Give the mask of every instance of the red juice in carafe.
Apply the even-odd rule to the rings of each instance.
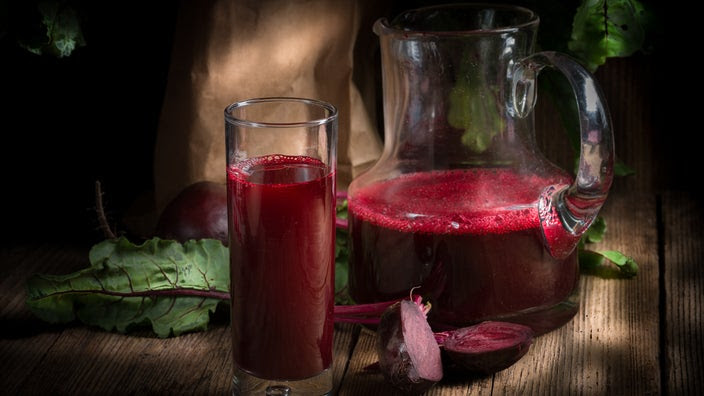
[[[299,380],[316,375],[331,366],[332,358],[335,224],[334,173],[320,161],[307,157],[278,155],[255,158],[228,169],[228,199],[232,200],[230,219],[230,246],[232,290],[232,324],[234,360],[241,369],[261,378],[285,380]]]
[[[550,185],[564,185],[570,182],[567,175],[548,177],[520,174],[511,169],[476,168],[472,169],[413,173],[366,186],[354,192],[349,201],[351,248],[350,290],[353,298],[359,303],[387,300],[407,295],[413,286],[422,286],[415,292],[428,296],[433,304],[429,320],[436,326],[462,326],[488,319],[510,320],[531,325],[537,333],[543,333],[564,324],[577,312],[576,302],[567,301],[576,289],[578,278],[578,266],[575,252],[563,260],[555,260],[544,247],[538,212],[538,199],[544,188]]]

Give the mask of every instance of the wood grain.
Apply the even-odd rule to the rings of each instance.
[[[24,382],[33,380],[30,375],[33,368],[40,363],[47,352],[53,346],[63,330],[62,326],[49,325],[34,317],[25,306],[26,294],[23,286],[31,275],[38,272],[59,273],[66,268],[76,269],[88,262],[85,249],[64,249],[54,245],[46,244],[42,245],[31,244],[26,246],[0,249],[0,374],[0,389],[8,394],[17,394]]]
[[[375,345],[376,339],[375,334],[366,328],[362,328],[352,354],[350,358],[348,372],[341,386],[338,394],[341,396],[346,395],[399,395],[389,384],[384,381],[380,372],[375,369],[369,369],[367,368],[377,362],[377,357],[375,349]]]
[[[701,204],[701,197],[684,193],[666,193],[662,199],[662,226],[664,233],[664,255],[663,259],[664,275],[665,310],[664,315],[665,341],[664,350],[666,357],[664,367],[668,394],[673,395],[687,394],[692,395],[704,395],[704,384],[702,377],[704,369],[704,249],[701,236],[704,213]]]
[[[22,393],[35,394],[44,393],[55,394],[167,394],[178,395],[187,394],[222,395],[231,392],[232,371],[230,328],[221,322],[205,332],[189,334],[169,339],[159,339],[146,335],[121,335],[84,327],[74,328],[65,330],[44,357],[29,374],[35,379],[40,377],[41,381],[28,381],[21,389]],[[341,381],[354,337],[354,327],[347,325],[336,329],[335,348],[334,377],[337,384]]]
[[[348,371],[350,358],[351,357],[358,339],[361,328],[353,324],[341,324],[337,323],[334,328],[333,363],[333,373],[334,389],[333,394],[338,394],[339,390]]]
[[[135,394],[223,394],[228,392],[231,376],[229,331],[226,326],[221,325],[202,333],[189,334],[170,339],[159,339],[144,335],[122,335],[82,326],[65,330],[30,375],[35,381],[27,381],[22,388],[22,393],[35,394]]]
[[[627,58],[610,58],[607,63],[599,68],[595,76],[602,89],[611,114],[615,147],[616,158],[635,170],[635,174],[627,177],[616,178],[614,186],[617,190],[650,192],[667,187],[669,180],[668,175],[664,173],[667,168],[666,155],[661,150],[657,150],[659,141],[655,128],[653,105],[653,95],[654,60],[645,56]],[[560,118],[550,96],[546,91],[538,94],[538,102],[536,107],[535,128],[538,146],[546,157],[562,168],[572,171],[574,154],[569,146]],[[662,164],[654,168],[653,163]]]
[[[656,239],[655,202],[651,195],[636,196],[621,195],[611,197],[603,213],[609,228],[604,242],[588,247],[595,250],[617,249],[633,257],[640,265],[640,273],[634,279],[605,279],[582,274],[580,281],[580,310],[571,322],[556,331],[538,338],[526,357],[507,370],[496,374],[493,391],[499,394],[541,395],[546,394],[606,394],[635,395],[656,394],[660,391],[658,356],[658,264]]]
[[[614,188],[631,191],[650,192],[663,188],[668,181],[666,175],[662,173],[664,166],[653,166],[654,163],[664,163],[663,153],[658,148],[654,117],[656,113],[653,109],[655,71],[653,58],[646,56],[635,56],[627,58],[609,58],[606,64],[598,69],[595,76],[601,86],[609,108],[612,119],[616,158],[635,170],[635,174],[624,178],[616,178]]]

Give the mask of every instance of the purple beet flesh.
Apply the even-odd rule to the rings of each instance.
[[[436,337],[449,357],[457,364],[470,371],[482,374],[491,374],[509,367],[525,355],[532,343],[533,333],[531,328],[523,325],[511,323],[486,321],[473,326],[463,328],[445,333],[441,337]]]
[[[420,304],[409,300],[403,300],[388,308],[382,316],[377,329],[377,350],[380,368],[387,381],[397,388],[407,393],[412,393],[416,394],[424,392],[437,382],[442,379],[443,374],[440,350],[432,331],[426,319],[425,312]]]

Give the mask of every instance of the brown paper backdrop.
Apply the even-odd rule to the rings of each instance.
[[[158,213],[185,186],[200,180],[225,182],[224,108],[230,103],[248,98],[270,96],[293,96],[313,98],[330,102],[339,109],[338,182],[343,187],[361,170],[372,163],[380,154],[382,146],[373,121],[352,78],[354,67],[354,55],[361,58],[357,63],[358,67],[370,67],[372,45],[370,23],[380,5],[374,5],[374,10],[363,1],[335,1],[247,0],[243,1],[188,1],[182,3],[177,23],[169,77],[158,129],[155,150],[155,200]],[[365,27],[359,44],[360,25]]]

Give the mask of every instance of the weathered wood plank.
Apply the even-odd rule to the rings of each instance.
[[[232,373],[229,349],[229,332],[227,326],[219,325],[204,333],[187,334],[173,339],[159,339],[146,336],[113,334],[89,327],[79,326],[65,330],[39,363],[30,373],[32,380],[24,382],[20,393],[34,394],[227,394]]]
[[[662,197],[662,220],[664,235],[664,263],[665,322],[665,350],[666,358],[664,386],[670,395],[704,395],[704,381],[702,375],[704,368],[704,251],[702,236],[704,216],[700,197],[684,193],[667,193]]]
[[[9,394],[17,394],[22,382],[31,379],[30,373],[60,336],[63,327],[49,325],[35,318],[25,306],[26,294],[24,288],[27,279],[36,272],[59,273],[65,268],[75,269],[87,263],[86,249],[65,249],[50,245],[33,245],[0,249],[0,357],[0,389]]]
[[[398,395],[399,393],[386,383],[378,370],[366,369],[371,365],[377,362],[377,357],[375,349],[375,343],[376,339],[375,334],[366,328],[362,328],[349,363],[348,370],[342,383],[338,394],[341,396],[348,395]]]
[[[333,394],[338,394],[340,388],[349,368],[350,357],[351,357],[360,332],[360,327],[353,324],[341,324],[337,323],[334,328],[333,363],[333,375],[334,387]]]
[[[603,90],[612,118],[616,158],[635,170],[635,175],[615,179],[613,188],[626,191],[652,192],[670,185],[670,177],[666,172],[672,165],[661,148],[663,138],[657,134],[654,119],[657,112],[653,111],[653,94],[654,60],[646,56],[624,58],[611,58],[597,70],[596,77]],[[569,146],[560,117],[549,93],[540,91],[538,95],[538,103],[536,107],[535,126],[537,142],[540,149],[546,157],[562,168],[571,171],[574,165],[573,159],[575,154]],[[658,167],[653,167],[652,163],[659,163]]]
[[[588,247],[594,250],[619,250],[633,257],[640,265],[640,273],[634,279],[605,279],[583,274],[580,280],[580,310],[573,320],[561,329],[538,338],[526,357],[507,370],[496,375],[493,390],[499,394],[625,394],[641,395],[660,393],[658,321],[658,269],[656,211],[655,201],[652,195],[619,194],[611,197],[603,213],[609,228],[604,242]]]
[[[634,169],[636,174],[628,177],[618,178],[614,181],[614,188],[632,191],[651,192],[664,187],[668,182],[667,175],[663,172],[667,167],[664,154],[658,144],[660,139],[656,130],[657,124],[655,120],[657,112],[653,110],[655,67],[655,60],[648,56],[634,56],[625,58],[609,58],[606,63],[597,70],[596,77],[602,88],[611,113],[616,155],[617,159]],[[659,163],[663,165],[654,167],[653,163]]]
[[[25,393],[96,394],[204,394],[221,395],[231,392],[232,371],[230,328],[222,322],[205,332],[189,334],[170,339],[159,339],[148,336],[112,334],[85,327],[79,327],[66,330],[30,374],[36,381],[28,381],[20,390]],[[337,385],[341,381],[352,346],[355,330],[352,325],[336,327],[335,346],[334,377]]]

